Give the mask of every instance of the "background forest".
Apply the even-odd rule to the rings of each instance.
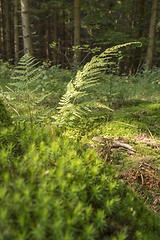
[[[121,0],[123,1],[109,0],[99,1],[95,0],[87,1],[81,0],[68,1],[62,0],[58,1],[54,0],[50,1],[10,0],[0,0],[0,24],[1,28],[0,33],[0,58],[13,64],[17,64],[20,58],[24,53],[29,52],[36,58],[45,62],[50,62],[51,65],[61,65],[62,68],[72,68],[75,61],[85,63],[90,60],[93,51],[103,51],[107,48],[115,45],[134,41],[142,43],[142,48],[137,48],[134,46],[129,46],[123,53],[124,57],[119,64],[119,68],[120,73],[131,73],[135,74],[147,61],[147,66],[152,67],[152,57],[154,66],[159,66],[160,44],[159,38],[160,32],[158,1],[144,0]],[[82,46],[79,52],[74,46]],[[153,51],[153,41],[156,44]],[[150,35],[151,43],[148,41]],[[74,54],[78,57],[73,58]],[[147,50],[148,46],[151,50]],[[147,51],[149,55],[146,56]]]

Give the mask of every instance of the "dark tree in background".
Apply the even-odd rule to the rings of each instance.
[[[44,61],[49,62],[53,65],[59,65],[64,68],[67,67],[71,68],[74,61],[86,63],[92,56],[83,51],[72,51],[72,46],[83,45],[87,45],[91,48],[100,47],[102,51],[111,46],[133,41],[140,41],[143,47],[139,48],[132,46],[121,50],[124,56],[120,64],[120,73],[129,73],[136,74],[147,61],[147,66],[149,66],[148,62],[150,57],[146,53],[152,52],[152,65],[160,66],[160,44],[159,40],[160,34],[160,26],[159,22],[160,10],[158,0],[157,3],[157,17],[154,17],[154,27],[151,27],[150,21],[153,17],[152,5],[157,0],[123,0],[119,1],[115,0],[67,0],[41,0],[35,1],[27,0],[0,0],[0,58],[11,63],[17,64],[18,60],[26,51],[30,52],[38,59]],[[20,12],[20,6],[25,6],[28,1],[28,10]],[[152,43],[152,51],[148,50],[152,38]],[[154,29],[154,35],[150,32]],[[26,16],[29,16],[27,21]]]
[[[18,21],[19,23],[18,18],[19,5],[18,2],[19,4],[18,0],[14,0],[14,45],[15,53],[14,51],[15,55],[15,63],[16,67],[20,58],[20,53],[19,55],[20,50],[19,41],[19,36],[18,23]]]
[[[32,40],[31,36],[30,23],[29,4],[28,0],[20,0],[21,4],[21,11],[22,25],[23,35],[24,51],[25,55],[27,53],[33,54]]]
[[[5,59],[5,55],[4,51],[5,47],[4,42],[4,7],[3,2],[4,1],[0,0],[0,44],[1,48],[0,49],[1,53],[0,51],[1,57],[4,61]]]
[[[147,51],[146,62],[147,68],[150,69],[152,68],[153,58],[153,52],[154,46],[155,36],[156,20],[157,12],[158,4],[158,0],[153,0],[152,6],[152,10],[150,23],[149,34],[149,38]]]
[[[11,13],[10,15],[11,11],[10,9],[11,7],[11,0],[6,0],[5,5],[5,12],[6,28],[5,26],[6,34],[6,44],[7,56],[7,60],[10,61],[11,61],[12,57],[12,43],[11,36],[12,32],[11,27]]]
[[[79,46],[80,44],[80,0],[74,0],[74,46]],[[74,59],[76,63],[80,62],[81,58],[80,50],[78,48],[75,52]]]

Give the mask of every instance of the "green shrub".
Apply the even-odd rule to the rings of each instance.
[[[11,73],[11,69],[14,68],[7,62],[3,62],[1,58],[0,60],[0,77],[3,78],[10,77]]]
[[[43,103],[51,108],[57,107],[59,100],[65,92],[66,87],[68,82],[69,82],[73,75],[71,71],[67,69],[62,69],[58,68],[61,66],[53,66],[49,68],[45,68],[45,66],[44,64],[41,68],[42,78],[42,82],[43,86],[42,90],[48,93],[52,93],[51,94],[48,98],[44,99]]]
[[[2,126],[7,127],[12,124],[12,120],[8,112],[5,107],[5,106],[2,101],[2,99],[0,99],[0,129]]]
[[[126,239],[130,240],[135,239],[159,239],[160,225],[159,217],[147,210],[132,191],[116,179],[115,174],[110,164],[106,165],[102,160],[97,157],[93,149],[87,149],[71,139],[60,136],[58,138],[59,129],[54,129],[54,137],[49,128],[33,127],[28,128],[27,126],[20,129],[17,139],[17,144],[26,144],[27,151],[23,154],[19,154],[15,159],[14,154],[14,147],[16,140],[11,139],[10,144],[3,143],[0,152],[0,240],[15,240],[19,239],[28,240],[58,240],[62,239],[75,240],[87,240],[110,239],[115,240]],[[1,137],[6,134],[6,132],[1,132]]]
[[[100,101],[96,102],[92,100],[79,102],[79,99],[81,99],[88,94],[87,89],[98,84],[99,78],[104,70],[105,73],[108,69],[110,73],[114,73],[117,69],[116,64],[113,59],[120,59],[122,56],[119,50],[120,48],[125,47],[129,45],[136,44],[142,45],[138,42],[131,42],[126,44],[118,45],[114,46],[110,48],[108,48],[104,51],[98,56],[92,57],[91,61],[86,63],[82,70],[78,70],[75,79],[71,79],[67,86],[66,92],[61,98],[59,102],[59,106],[57,108],[58,114],[51,116],[57,121],[53,122],[57,125],[63,125],[67,124],[71,122],[78,117],[80,118],[88,113],[91,113],[93,109],[98,108],[104,108],[109,109],[109,107],[99,102]],[[113,82],[112,75],[110,75],[109,86],[109,100],[110,104],[113,96],[114,96],[112,88],[113,88],[112,83]]]

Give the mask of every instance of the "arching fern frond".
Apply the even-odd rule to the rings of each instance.
[[[120,54],[118,50],[123,47],[134,44],[141,46],[141,42],[130,42],[132,43],[128,43],[115,46],[107,49],[98,56],[95,56],[84,66],[82,71],[79,70],[76,75],[74,81],[73,79],[68,83],[66,92],[62,97],[59,103],[59,105],[57,109],[58,111],[58,116],[52,116],[57,119],[56,120],[55,124],[63,124],[72,118],[69,117],[73,115],[80,117],[81,115],[91,111],[92,108],[98,108],[96,107],[106,108],[111,110],[111,109],[104,105],[100,103],[90,101],[88,102],[77,103],[76,100],[81,97],[87,94],[86,89],[96,84],[98,84],[98,80],[99,76],[102,72],[102,71],[106,71],[112,64],[117,64],[113,61],[111,61],[113,57],[118,58],[122,55]],[[72,117],[73,121],[74,117]]]
[[[15,109],[24,107],[23,108],[28,109],[28,110],[27,114],[26,112],[27,118],[29,114],[29,119],[32,123],[33,119],[33,115],[36,115],[35,106],[37,104],[41,102],[48,94],[44,94],[44,92],[43,91],[39,91],[42,87],[42,83],[41,72],[39,68],[37,67],[38,63],[34,57],[33,57],[29,54],[25,54],[20,60],[11,77],[13,81],[8,88],[10,91],[6,93],[7,97],[9,94],[10,98],[7,102],[8,103],[12,105]],[[35,94],[38,90],[41,94]],[[24,119],[26,119],[26,116],[24,116]]]

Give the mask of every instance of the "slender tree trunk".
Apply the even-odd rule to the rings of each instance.
[[[1,48],[0,53],[1,59],[5,60],[4,59],[4,54],[5,56],[4,52],[4,48],[5,50],[4,45],[4,23],[3,8],[3,2],[4,1],[0,0],[0,44]]]
[[[30,26],[29,15],[29,5],[28,0],[21,0],[21,9],[22,25],[23,35],[24,51],[25,55],[26,53],[30,53],[32,56],[33,52],[31,36]]]
[[[74,46],[76,46],[80,45],[80,0],[74,0]],[[76,63],[80,62],[81,60],[81,55],[80,50],[76,50],[75,53],[74,59]]]
[[[63,19],[62,30],[62,51],[63,55],[61,55],[62,63],[62,68],[63,68],[67,65],[65,64],[66,60],[65,54],[66,48],[66,25],[65,21],[66,15],[65,11],[63,9],[62,17],[64,20]]]
[[[45,15],[46,13],[45,22],[45,36],[46,38],[45,37],[46,41],[46,61],[49,61],[50,57],[50,48],[49,44],[50,42],[50,9],[47,5],[46,10],[46,11]]]
[[[146,63],[147,69],[151,69],[152,68],[153,56],[154,43],[155,39],[155,34],[156,20],[158,5],[158,0],[153,0],[152,5],[152,10],[150,22],[149,34],[148,49],[147,47]]]
[[[45,27],[43,26],[45,25],[43,16],[43,12],[41,11],[39,11],[38,16],[39,21],[38,22],[38,56],[40,60],[41,60],[45,58],[44,55],[45,50],[44,43],[44,35],[45,37],[44,31]],[[41,0],[39,0],[38,8],[41,9]]]
[[[50,57],[49,56],[49,13],[47,17],[46,15],[46,61],[48,61]]]
[[[11,61],[12,57],[11,44],[12,43],[11,40],[11,20],[10,15],[11,17],[10,8],[10,0],[6,0],[6,6],[5,4],[6,8],[6,42],[7,56],[7,60],[10,61]]]
[[[139,13],[138,26],[139,30],[138,28],[138,33],[137,37],[139,41],[140,41],[139,39],[143,37],[144,25],[144,16],[145,4],[145,0],[140,0],[139,3]],[[141,67],[143,63],[142,62],[141,55],[142,57],[142,48],[136,48],[135,50],[134,61],[134,65],[133,67],[134,73],[138,72],[138,71]]]
[[[15,57],[15,65],[17,66],[20,56],[19,58],[19,39],[18,24],[18,0],[14,0],[14,41]]]
[[[57,31],[57,7],[54,7],[54,41],[56,44],[54,51],[54,65],[57,65],[57,59],[58,61],[57,56],[57,44],[58,40]]]

